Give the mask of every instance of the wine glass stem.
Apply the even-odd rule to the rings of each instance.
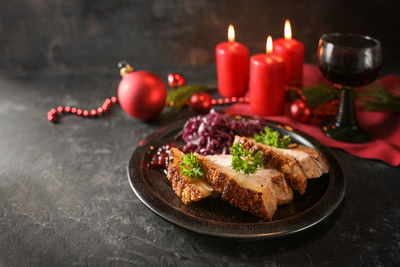
[[[349,89],[343,88],[341,91],[340,103],[336,119],[337,122],[341,124],[350,125],[358,125],[358,121],[357,119],[355,105],[354,101],[355,93],[353,89]]]

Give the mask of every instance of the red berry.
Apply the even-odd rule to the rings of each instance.
[[[159,167],[158,164],[158,156],[155,154],[154,154],[151,161],[151,166],[155,167]]]
[[[229,98],[225,98],[224,101],[227,105],[228,104],[230,103],[230,99]]]
[[[83,110],[83,113],[82,113],[84,117],[87,117],[89,115],[89,111],[87,110]]]
[[[97,110],[98,113],[102,113],[103,112],[103,108],[101,107],[100,106]]]
[[[66,106],[65,108],[65,112],[70,112],[71,111],[71,107],[70,106]]]
[[[238,101],[237,97],[232,97],[231,99],[232,103],[236,103]]]
[[[76,107],[72,107],[71,109],[71,113],[75,114],[77,112],[77,108]]]
[[[166,165],[165,164],[165,157],[163,154],[158,157],[158,162],[160,166]]]
[[[55,110],[54,108],[50,110],[50,113],[54,115],[55,113],[56,115],[57,110],[56,112],[56,108]]]
[[[97,111],[94,109],[92,109],[90,113],[91,116],[93,116],[97,115]]]
[[[224,102],[224,100],[222,98],[217,100],[218,102],[218,104],[223,104]]]
[[[217,101],[216,99],[212,99],[211,102],[212,105],[214,105],[218,102]]]
[[[183,152],[186,153],[187,153],[191,152],[191,148],[188,146],[184,146],[183,148]]]
[[[114,95],[112,98],[111,96],[111,101],[112,103],[116,103],[117,101],[117,99]]]
[[[62,106],[58,106],[57,108],[57,112],[61,113],[62,111],[63,113],[64,108]]]
[[[82,109],[77,109],[76,114],[78,115],[82,115]]]
[[[167,169],[169,164],[169,157],[166,156],[165,158],[165,162],[163,167]]]

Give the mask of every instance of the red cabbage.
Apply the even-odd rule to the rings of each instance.
[[[229,153],[229,148],[233,143],[235,135],[246,136],[251,136],[264,130],[265,122],[255,119],[243,119],[237,120],[218,113],[212,110],[206,115],[201,115],[190,118],[185,124],[181,132],[177,136],[178,140],[180,137],[185,143],[183,149],[185,153],[192,152],[196,152],[202,155],[209,155],[222,153],[225,154]]]

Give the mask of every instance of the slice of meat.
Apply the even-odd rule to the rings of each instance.
[[[297,163],[295,158],[287,154],[283,153],[278,149],[274,147],[268,146],[255,142],[254,139],[245,137],[235,136],[234,143],[242,144],[244,148],[256,152],[261,151],[261,155],[264,160],[264,168],[274,168],[279,170],[286,174],[285,177],[291,186],[301,194],[305,193],[307,185],[307,178],[304,173],[300,165]]]
[[[271,146],[267,146],[256,142],[251,138],[236,136],[234,142],[242,144],[245,149],[249,149],[254,152],[261,151],[264,159],[264,166],[267,167],[276,168],[286,174],[285,176],[291,186],[301,194],[304,194],[306,190],[308,178],[319,178],[325,173],[329,172],[329,166],[325,158],[322,157],[315,149],[301,145],[295,144],[290,145],[287,149],[276,148]]]
[[[271,170],[260,170],[255,174],[246,175],[235,171],[231,168],[232,155],[221,155],[207,156],[195,155],[202,161],[207,180],[212,187],[214,191],[219,192],[224,200],[226,200],[232,205],[239,208],[244,211],[248,211],[253,214],[266,220],[272,220],[277,209],[277,205],[291,202],[293,197],[293,193],[291,189],[287,184],[279,171]]]
[[[180,164],[184,155],[185,154],[178,149],[172,148],[170,152],[169,157],[170,163],[167,170],[167,176],[168,180],[172,183],[172,187],[178,197],[180,197],[183,203],[188,204],[199,200],[208,196],[212,193],[213,189],[204,178],[191,178],[183,175],[180,169]]]
[[[206,156],[206,159],[210,161],[221,169],[227,173],[229,173],[231,178],[236,180],[239,186],[243,187],[248,188],[254,191],[259,189],[261,187],[267,186],[271,191],[277,202],[277,205],[281,205],[291,203],[293,199],[293,190],[288,184],[285,178],[283,173],[278,170],[274,169],[267,169],[263,168],[259,169],[255,174],[246,175],[241,173],[238,173],[231,169],[232,155],[212,155],[210,156]]]
[[[320,155],[315,149],[301,145],[296,144],[292,144],[286,149],[279,149],[282,153],[293,156],[300,165],[303,171],[307,178],[319,178],[324,174],[329,172],[329,166],[325,158]]]

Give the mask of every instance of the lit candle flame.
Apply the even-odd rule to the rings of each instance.
[[[266,53],[268,54],[272,54],[273,50],[273,45],[272,38],[269,34],[267,39],[266,46]]]
[[[286,40],[291,40],[292,38],[292,34],[291,25],[289,20],[285,20],[284,32],[284,36]]]
[[[235,40],[235,35],[234,26],[231,24],[230,23],[228,30],[228,41],[230,42],[234,42]]]

